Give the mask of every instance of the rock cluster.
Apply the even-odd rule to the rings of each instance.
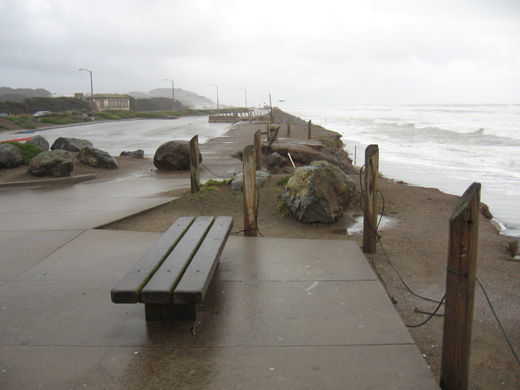
[[[77,158],[81,163],[96,167],[107,169],[114,169],[118,168],[117,161],[107,152],[94,148],[90,141],[82,139],[63,137],[57,138],[49,150],[49,143],[42,135],[37,135],[26,142],[43,150],[29,162],[28,171],[37,176],[49,176],[58,177],[70,175],[74,167],[74,153],[77,153]],[[0,168],[13,168],[22,164],[24,158],[20,148],[10,143],[0,144]],[[144,158],[144,153],[141,149],[132,153],[137,157]]]
[[[355,182],[341,170],[335,166],[325,161],[316,161],[307,166],[296,168],[290,178],[283,194],[283,198],[291,211],[292,215],[300,221],[308,223],[316,222],[327,223],[331,223],[341,217],[347,209],[355,193]]]

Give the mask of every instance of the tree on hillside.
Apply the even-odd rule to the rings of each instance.
[[[89,110],[90,106],[88,102],[79,99],[68,97],[50,98],[52,97],[36,97],[32,98],[27,98],[20,102],[6,101],[8,102],[0,102],[0,111],[17,115],[24,114],[33,114],[38,111],[62,112],[72,110]]]
[[[157,97],[158,98],[143,99],[139,99],[131,100],[130,107],[132,111],[169,111],[173,109],[172,104],[173,100],[171,98],[167,98]],[[176,99],[175,104],[175,110],[183,110],[188,109]]]

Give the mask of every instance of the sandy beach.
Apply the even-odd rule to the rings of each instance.
[[[381,279],[406,325],[422,323],[438,305],[413,294],[437,300],[442,298],[445,287],[449,218],[458,198],[435,189],[410,186],[405,183],[381,178],[380,189],[384,197],[384,209],[390,223],[380,232],[381,242],[375,255],[366,255],[368,261]],[[520,318],[520,261],[514,259],[508,250],[512,238],[500,235],[489,220],[481,216],[479,237],[478,274],[514,346],[520,348],[520,332],[518,325]],[[470,384],[470,389],[517,389],[520,382],[520,369],[494,318],[481,290],[477,287],[474,318]],[[226,185],[205,187],[199,196],[190,194],[189,189],[176,191],[170,195],[180,196],[178,200],[136,216],[105,226],[107,229],[164,232],[177,217],[188,215],[231,215],[235,221],[234,231],[243,230],[243,200],[241,192],[233,191]],[[352,240],[362,245],[361,233],[346,234],[354,218],[362,213],[358,202],[351,207],[346,215],[331,225],[301,223],[279,211],[284,187],[277,185],[278,180],[292,172],[292,167],[275,174],[260,191],[258,226],[261,234],[266,237],[342,240]],[[246,145],[252,143],[254,131],[264,129],[266,125],[243,123],[233,127],[222,137],[214,138],[201,145],[203,160],[201,179],[229,178],[241,170],[241,161],[233,156]],[[113,180],[128,176],[175,177],[188,177],[188,172],[161,172],[156,170],[151,159],[135,159],[128,157],[117,157],[119,170],[101,170],[76,162],[72,176],[90,174],[97,180]],[[440,370],[443,320],[441,307],[439,313],[423,326],[408,329],[438,380]],[[13,169],[0,169],[0,184],[31,181],[44,182],[49,179],[35,177],[26,171],[26,166]],[[281,126],[279,144],[304,142],[307,137],[307,126],[300,124],[291,126],[291,138],[286,137],[286,116],[280,114],[277,119]],[[338,138],[337,134],[317,126],[312,126],[313,139],[333,140]],[[359,174],[350,171],[351,178],[359,184]],[[12,189],[0,186],[0,192]]]

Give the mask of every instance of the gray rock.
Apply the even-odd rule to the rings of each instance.
[[[316,222],[327,223],[331,223],[341,217],[347,209],[355,193],[355,182],[341,170],[335,166],[325,161],[315,161],[309,166],[300,167],[295,169],[288,182],[282,198],[287,204],[293,216],[300,221],[308,223]]]
[[[78,152],[84,147],[93,147],[93,144],[89,141],[84,139],[80,139],[65,137],[58,137],[51,147],[51,150],[65,150],[71,152]]]
[[[159,170],[188,170],[190,167],[189,141],[170,141],[161,145],[157,150],[154,156],[154,165]],[[202,157],[199,151],[199,162],[202,162]]]
[[[37,176],[46,176],[61,177],[70,175],[73,169],[73,154],[64,150],[56,150],[52,151],[42,152],[31,160],[29,164],[29,172],[30,172]]]
[[[139,149],[135,151],[125,151],[121,152],[120,156],[125,156],[134,158],[143,159],[144,157],[144,151],[140,149]]]
[[[2,143],[0,146],[0,168],[13,168],[18,166],[22,164],[24,159],[23,160],[23,155],[20,148],[10,143]]]
[[[288,160],[288,159],[276,152],[273,152],[268,158],[268,164],[271,166],[282,166],[286,164]]]
[[[26,141],[26,143],[31,144],[39,148],[43,151],[48,151],[49,149],[49,143],[44,137],[40,135],[37,135],[30,139],[31,140]]]
[[[82,163],[86,165],[107,169],[117,169],[118,167],[117,161],[108,153],[104,151],[95,148],[89,147],[83,147],[79,152],[76,157]]]
[[[271,175],[272,174],[268,171],[262,170],[257,170],[256,173],[256,186],[259,187],[263,187],[268,180],[270,179]],[[233,191],[238,190],[242,190],[243,188],[243,172],[239,172],[235,177],[231,184],[231,190]]]

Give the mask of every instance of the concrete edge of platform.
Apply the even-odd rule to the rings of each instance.
[[[16,188],[27,187],[38,187],[50,185],[73,184],[80,183],[85,181],[92,180],[96,178],[96,176],[92,174],[87,174],[83,175],[73,176],[66,177],[54,178],[39,180],[24,181],[5,183],[0,183],[0,189]]]
[[[161,203],[149,208],[138,211],[137,212],[118,219],[112,221],[95,227],[92,229],[101,230],[105,229],[109,226],[116,223],[121,222],[127,219],[136,217],[140,216],[167,204],[176,200],[180,198],[178,197],[171,197],[168,201]]]

